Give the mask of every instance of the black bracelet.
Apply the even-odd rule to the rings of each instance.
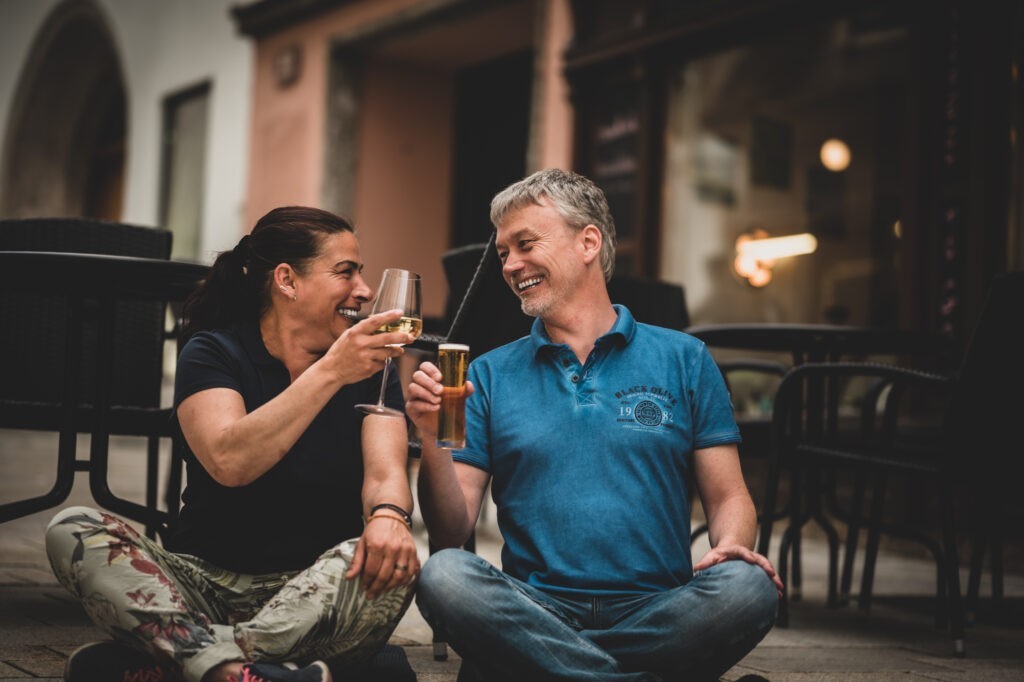
[[[380,509],[387,509],[399,513],[406,524],[411,528],[412,524],[412,519],[410,513],[398,506],[388,503],[382,503],[371,508],[371,516]]]

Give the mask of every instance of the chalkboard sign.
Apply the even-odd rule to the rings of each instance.
[[[602,97],[593,99],[586,144],[589,160],[588,175],[605,193],[615,222],[619,240],[628,239],[636,233],[633,222],[638,190],[640,123],[637,88],[633,82],[602,92]]]

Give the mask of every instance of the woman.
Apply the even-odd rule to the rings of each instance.
[[[376,400],[385,358],[398,356],[410,338],[403,332],[376,334],[377,328],[400,317],[398,310],[356,321],[373,294],[363,279],[359,245],[350,223],[328,212],[303,207],[281,207],[266,214],[233,250],[220,254],[205,281],[184,305],[185,329],[189,337],[177,364],[174,406],[187,447],[188,480],[177,530],[164,549],[108,514],[79,506],[60,512],[47,529],[47,549],[58,580],[81,599],[91,618],[118,641],[87,645],[70,656],[64,679],[168,679],[180,672],[188,682],[238,680],[323,681],[332,679],[323,658],[345,665],[363,662],[382,648],[407,607],[420,565],[410,528],[412,501],[406,471],[407,433],[405,419],[363,415],[352,406]],[[402,406],[402,391],[395,372],[388,383],[387,404]],[[139,677],[140,668],[164,677]]]

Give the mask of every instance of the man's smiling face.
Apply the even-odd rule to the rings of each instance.
[[[509,213],[496,230],[496,248],[503,267],[503,277],[520,299],[523,312],[534,317],[545,317],[569,298],[584,270],[584,265],[579,256],[578,242],[580,233],[570,228],[556,209],[548,205],[531,204]]]

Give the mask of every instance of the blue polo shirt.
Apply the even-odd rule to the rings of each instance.
[[[541,589],[574,594],[635,594],[669,589],[685,583],[693,575],[690,548],[690,503],[687,484],[692,478],[692,451],[741,441],[729,397],[719,369],[702,341],[683,333],[636,322],[626,307],[616,305],[617,321],[599,340],[582,366],[567,345],[552,343],[539,319],[529,335],[474,359],[468,375],[477,390],[467,403],[467,445],[452,457],[490,473],[500,529],[505,542],[502,552],[503,571]]]

